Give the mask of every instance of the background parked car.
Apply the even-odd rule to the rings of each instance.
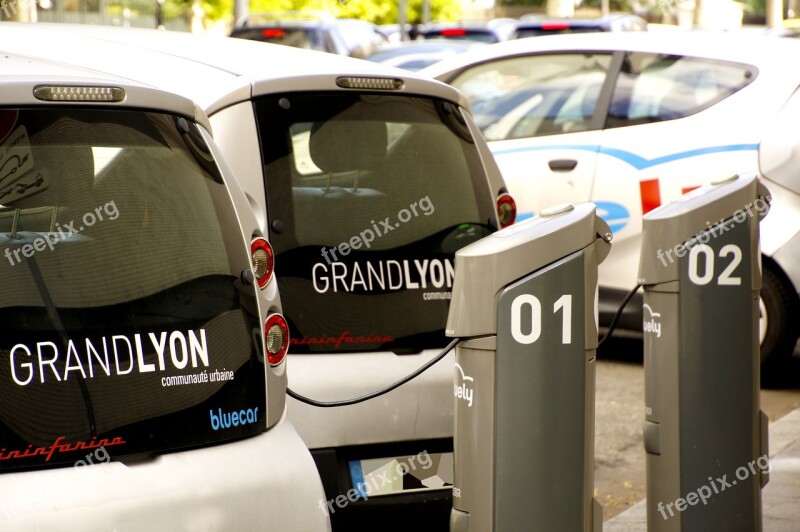
[[[375,24],[359,19],[336,18],[326,12],[287,12],[250,14],[239,21],[231,33],[231,37],[253,40],[361,58],[369,54],[377,47],[389,43],[388,39]]]
[[[372,53],[378,48],[389,43],[389,39],[379,30],[378,26],[370,22],[358,19],[340,18],[336,22],[339,26],[342,37],[347,42],[350,56],[359,58],[363,58]]]
[[[401,28],[399,24],[384,24],[378,25],[378,30],[388,39],[389,43],[397,43],[404,40],[408,40],[415,30],[414,25],[407,23],[404,26],[404,30],[401,34]]]
[[[758,144],[800,82],[800,70],[787,68],[785,58],[800,54],[800,40],[700,32],[606,32],[591,34],[551,36],[505,42],[443,60],[420,72],[452,84],[464,92],[471,102],[475,118],[484,133],[523,218],[559,201],[594,201],[615,234],[613,250],[600,267],[600,320],[607,325],[625,294],[636,285],[642,215],[696,187],[735,173],[758,171]],[[800,196],[787,186],[768,182],[774,200],[770,214],[761,224],[761,244],[764,275],[761,304],[762,359],[778,360],[791,355],[797,340],[800,238]],[[641,330],[641,305],[628,305],[631,312],[621,324],[629,330]]]
[[[231,33],[233,37],[320,51],[342,55],[351,55],[352,49],[348,41],[344,36],[336,18],[327,13],[323,12],[316,14],[308,12],[279,12],[275,13],[254,13],[238,21]]]
[[[375,49],[372,53],[363,59],[413,71],[417,71],[441,60],[466,51],[477,46],[485,46],[485,44],[477,41],[465,41],[441,39],[405,41],[382,46]]]
[[[526,15],[520,18],[511,37],[513,39],[567,33],[583,33],[617,31],[647,31],[648,25],[644,19],[636,15],[627,13],[613,13],[602,17],[590,18],[575,18],[553,19],[537,15]]]
[[[487,21],[434,22],[422,25],[417,28],[415,37],[423,39],[443,39],[477,41],[487,43],[495,43],[504,41],[509,39],[518,21],[510,18],[500,18]]]

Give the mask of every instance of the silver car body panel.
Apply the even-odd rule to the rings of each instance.
[[[196,450],[161,455],[150,461],[135,463],[112,462],[36,471],[3,474],[0,478],[0,489],[4,493],[0,506],[0,529],[18,532],[53,530],[68,532],[117,531],[186,531],[273,530],[302,532],[331,530],[328,518],[320,508],[325,499],[318,478],[315,486],[311,480],[316,473],[311,457],[288,419],[284,418],[268,431],[250,438]]]

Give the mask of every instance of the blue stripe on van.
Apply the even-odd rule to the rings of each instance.
[[[604,154],[622,160],[639,170],[673,161],[707,154],[740,151],[758,151],[758,143],[752,144],[737,144],[712,146],[679,152],[650,159],[645,158],[626,150],[595,145],[566,144],[562,145],[535,146],[493,150],[493,155],[497,156],[507,154],[560,149],[568,149],[594,152]]]

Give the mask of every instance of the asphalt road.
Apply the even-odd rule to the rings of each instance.
[[[645,481],[645,456],[643,448],[641,427],[644,419],[644,390],[641,340],[610,339],[603,347],[598,358],[596,385],[595,460],[595,496],[604,508],[603,519],[607,520],[637,503],[646,496]],[[794,363],[776,389],[761,389],[761,407],[772,422],[800,406],[800,358],[795,357]]]

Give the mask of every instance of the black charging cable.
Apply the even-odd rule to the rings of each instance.
[[[375,398],[390,392],[415,378],[443,359],[458,343],[461,339],[455,338],[437,355],[412,373],[406,376],[385,388],[351,399],[332,401],[319,401],[304,396],[287,387],[287,395],[299,401],[312,406],[323,408],[337,407],[353,405]],[[638,283],[626,296],[611,322],[606,333],[598,343],[598,348],[613,333],[625,307],[642,285]]]
[[[461,338],[455,338],[437,355],[412,373],[406,376],[387,387],[356,398],[336,401],[319,401],[305,397],[295,392],[287,387],[287,395],[297,400],[312,406],[324,408],[345,406],[357,404],[383,395],[410,381],[418,376],[441,360],[455,347]]]
[[[636,293],[642,286],[642,284],[637,284],[626,296],[620,306],[613,318],[606,333],[598,343],[598,348],[602,345],[605,340],[610,337],[616,327],[625,307]]]

